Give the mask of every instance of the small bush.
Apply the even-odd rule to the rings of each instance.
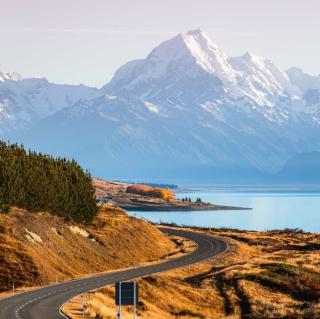
[[[10,213],[11,209],[10,205],[0,203],[0,213],[2,214],[6,214]]]
[[[148,309],[147,305],[142,301],[141,300],[139,301],[137,306],[139,311],[147,311]]]
[[[297,267],[289,264],[273,263],[262,265],[265,269],[264,271],[258,274],[250,275],[247,276],[247,279],[257,281],[261,284],[269,287],[275,289],[279,289],[284,292],[288,293],[296,298],[301,300],[318,301],[320,297],[320,274],[312,271],[303,267]]]
[[[181,317],[193,317],[203,319],[205,319],[205,316],[200,313],[193,312],[192,310],[187,309],[183,309],[177,313],[176,312],[176,316]]]

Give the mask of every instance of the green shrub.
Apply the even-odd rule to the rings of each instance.
[[[2,214],[6,214],[10,213],[11,208],[10,205],[0,203],[0,213]]]
[[[303,267],[298,267],[293,265],[282,263],[270,263],[262,265],[265,270],[257,274],[246,275],[246,279],[256,281],[263,285],[288,293],[298,299],[313,301],[318,301],[320,297],[320,274]]]
[[[205,316],[200,313],[194,312],[191,310],[187,309],[183,309],[177,313],[176,314],[177,317],[193,317],[203,319],[205,319]]]

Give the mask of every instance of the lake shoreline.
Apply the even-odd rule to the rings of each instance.
[[[128,211],[143,211],[148,212],[157,211],[168,212],[177,211],[175,212],[191,211],[195,212],[208,211],[237,210],[252,210],[252,208],[244,207],[232,206],[222,205],[218,205],[207,203],[202,203],[202,205],[197,205],[197,203],[191,203],[184,205],[180,205],[180,202],[176,203],[172,202],[167,204],[166,203],[158,205],[128,205],[130,206],[124,205],[119,206]]]
[[[128,211],[133,211],[148,212],[157,211],[168,212],[199,211],[238,210],[251,210],[251,208],[234,205],[227,205],[213,204],[203,201],[199,198],[192,201],[190,197],[186,197],[185,199],[175,198],[168,199],[149,196],[145,196],[136,193],[128,192],[128,188],[132,186],[131,184],[112,182],[99,179],[94,179],[97,200],[104,204],[115,205]]]

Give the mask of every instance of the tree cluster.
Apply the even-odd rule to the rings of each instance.
[[[48,155],[25,150],[22,146],[7,144],[0,141],[0,206],[4,208],[9,205],[23,208],[31,212],[46,211],[62,217],[69,218],[77,222],[87,223],[91,221],[97,212],[97,208],[94,196],[94,189],[92,185],[90,173],[83,171],[81,167],[73,160],[68,160],[64,158],[54,158]]]
[[[181,199],[183,200],[181,201],[186,202],[192,202],[191,198],[190,197],[186,197]],[[198,198],[197,198],[195,202],[197,203],[201,203],[202,201],[200,197]]]
[[[151,197],[159,198],[170,201],[175,199],[175,196],[173,192],[167,189],[164,189],[156,187],[152,187],[144,185],[131,185],[127,187],[126,191],[127,193],[136,194],[144,196]]]

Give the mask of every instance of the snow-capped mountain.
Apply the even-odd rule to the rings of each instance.
[[[273,64],[273,62],[267,59],[253,55],[252,53],[246,52],[243,56],[229,59],[229,61],[233,67],[237,72],[237,84],[244,96],[249,97],[255,104],[262,105],[272,106],[286,99],[290,102],[295,96],[300,94],[300,92],[290,81],[287,74]]]
[[[300,89],[302,94],[304,94],[307,90],[312,89],[316,89],[320,90],[320,75],[315,76],[304,73],[301,69],[297,68],[292,68],[286,71],[290,80],[292,84],[296,86]]]
[[[22,80],[22,78],[18,73],[14,72],[12,72],[4,73],[0,71],[0,82],[5,82],[3,81],[11,80],[15,81]]]
[[[229,58],[201,30],[196,30],[181,34],[161,44],[151,52],[146,59],[131,61],[119,69],[114,76],[111,82],[104,87],[105,92],[110,93],[145,99],[181,92],[177,92],[177,87],[183,85],[184,89],[187,80],[194,92],[195,88],[198,97],[200,92],[195,87],[195,79],[213,86],[210,90],[204,85],[199,86],[200,91],[206,91],[206,95],[211,91],[215,92],[215,96],[221,98],[226,97],[236,99],[243,97],[259,105],[275,105],[279,99],[290,99],[301,92],[290,81],[288,75],[277,67],[269,60],[247,53],[240,57]],[[149,90],[145,90],[146,83]]]
[[[305,73],[300,69],[296,68],[292,68],[286,71],[289,78],[292,83],[300,89],[304,103],[305,107],[305,111],[314,114],[314,120],[319,121],[320,117],[320,75],[316,76],[310,75]]]
[[[54,110],[35,123],[30,130],[22,139],[28,145],[48,152],[75,157],[95,174],[107,177],[164,177],[183,176],[214,181],[222,177],[247,177],[273,173],[280,169],[285,161],[296,153],[318,151],[320,147],[320,119],[318,87],[314,87],[308,82],[317,83],[317,79],[304,80],[291,70],[284,72],[270,60],[247,53],[239,57],[230,58],[199,29],[178,35],[155,48],[145,59],[131,61],[120,68],[109,83],[99,90],[95,98],[83,99],[64,109],[61,102],[56,104],[60,110]]]
[[[95,97],[97,93],[97,89],[87,87],[83,85],[59,85],[51,83],[43,78],[38,78],[24,79],[17,73],[0,73],[0,136],[9,138],[16,133],[31,128],[35,123],[61,109],[72,105],[82,98],[86,99]]]
[[[161,44],[152,51],[146,59],[131,61],[119,69],[114,76],[112,80],[105,88],[106,91],[126,91],[136,96],[143,94],[146,99],[149,96],[154,96],[154,92],[146,92],[141,86],[145,83],[154,82],[154,85],[159,84],[164,81],[168,81],[172,87],[182,82],[187,78],[194,79],[206,74],[221,81],[226,84],[230,84],[235,82],[235,72],[227,61],[227,57],[216,45],[212,43],[208,37],[199,30],[195,30],[184,34],[180,34],[169,40]]]

